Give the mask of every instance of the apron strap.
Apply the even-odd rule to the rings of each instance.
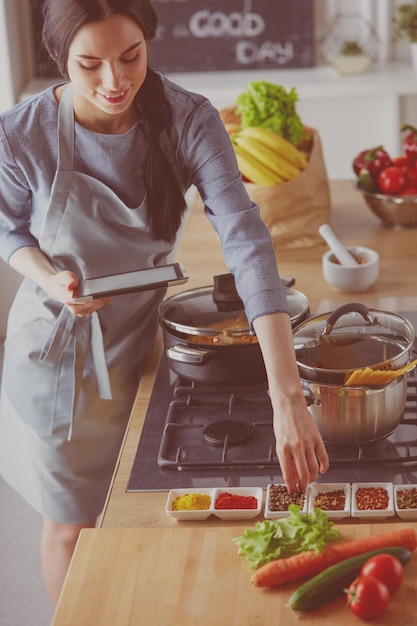
[[[87,347],[91,343],[94,366],[99,394],[100,399],[112,400],[112,394],[109,375],[106,363],[102,332],[99,317],[96,311],[88,317],[81,318],[77,317],[73,367],[74,379],[74,386],[72,404],[70,427],[68,432],[67,441],[71,440],[73,431],[81,384],[87,353]]]
[[[75,132],[74,121],[73,98],[73,92],[72,85],[70,82],[62,92],[59,104],[58,113],[58,157],[57,170],[71,172],[73,171]]]
[[[73,339],[73,331],[76,321],[76,316],[72,315],[68,309],[64,305],[48,337],[39,357],[39,362],[52,366],[56,366],[64,351]]]
[[[99,398],[112,400],[112,393],[109,375],[106,360],[103,337],[98,313],[96,311],[91,314],[91,341],[92,351],[99,393]]]
[[[75,417],[78,403],[83,373],[87,355],[87,347],[90,343],[91,331],[91,325],[89,322],[88,318],[80,318],[76,317],[76,328],[74,348],[73,371],[73,392],[71,408],[70,425],[68,430],[67,441],[71,441],[75,421]]]
[[[99,394],[100,399],[113,399],[109,374],[106,362],[102,330],[97,312],[93,312],[90,317],[78,317],[72,314],[64,305],[46,341],[39,358],[39,362],[53,367],[57,366],[66,348],[74,341],[74,358],[73,363],[74,383],[70,425],[67,440],[71,439],[79,396],[81,382],[88,351],[88,347],[91,343],[93,360]]]

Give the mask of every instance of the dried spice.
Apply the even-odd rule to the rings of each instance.
[[[382,487],[359,487],[356,492],[356,505],[358,510],[383,510],[388,508],[389,500],[388,491]]]
[[[397,509],[417,509],[417,488],[413,487],[411,488],[405,488],[397,491],[396,497],[397,499]]]
[[[305,491],[299,491],[290,494],[285,485],[273,484],[270,486],[269,509],[272,511],[288,511],[289,504],[296,504],[303,510],[305,499]]]
[[[185,494],[176,498],[173,502],[172,507],[173,511],[200,510],[206,510],[210,508],[211,498],[208,494],[194,493],[192,494]]]
[[[343,489],[326,492],[318,493],[314,501],[314,507],[326,511],[337,511],[344,510],[346,501],[346,497],[345,492]]]
[[[219,495],[216,499],[215,504],[215,509],[219,510],[232,509],[258,509],[258,503],[257,498],[253,496],[243,495],[237,495],[224,492]]]

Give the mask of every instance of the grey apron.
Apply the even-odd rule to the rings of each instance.
[[[101,511],[137,389],[139,379],[154,339],[158,323],[156,309],[166,290],[151,291],[119,296],[97,312],[83,318],[72,315],[66,307],[48,298],[44,291],[28,279],[24,279],[10,311],[4,357],[0,428],[0,470],[4,478],[41,514],[55,520],[70,523],[82,523],[93,520]],[[154,266],[165,262],[174,245],[151,239],[147,227],[146,197],[138,208],[128,208],[110,188],[93,178],[73,170],[74,154],[74,122],[71,85],[63,91],[59,107],[59,160],[48,207],[39,239],[40,247],[58,270],[72,270],[80,277],[89,277]]]

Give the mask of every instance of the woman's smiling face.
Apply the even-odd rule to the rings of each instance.
[[[131,123],[134,118],[133,100],[145,80],[147,69],[147,46],[142,30],[135,22],[126,16],[116,14],[103,21],[88,23],[77,32],[70,46],[67,65],[67,71],[73,86],[74,100],[74,108],[77,120],[82,124],[95,130],[97,125],[103,130],[108,127],[108,132],[123,132]]]

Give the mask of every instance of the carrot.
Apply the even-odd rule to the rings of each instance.
[[[317,574],[330,566],[343,560],[371,550],[393,546],[400,546],[412,551],[417,548],[417,532],[412,528],[402,528],[355,540],[326,547],[322,554],[311,550],[285,558],[274,560],[262,566],[252,574],[252,583],[257,587],[275,587]]]

